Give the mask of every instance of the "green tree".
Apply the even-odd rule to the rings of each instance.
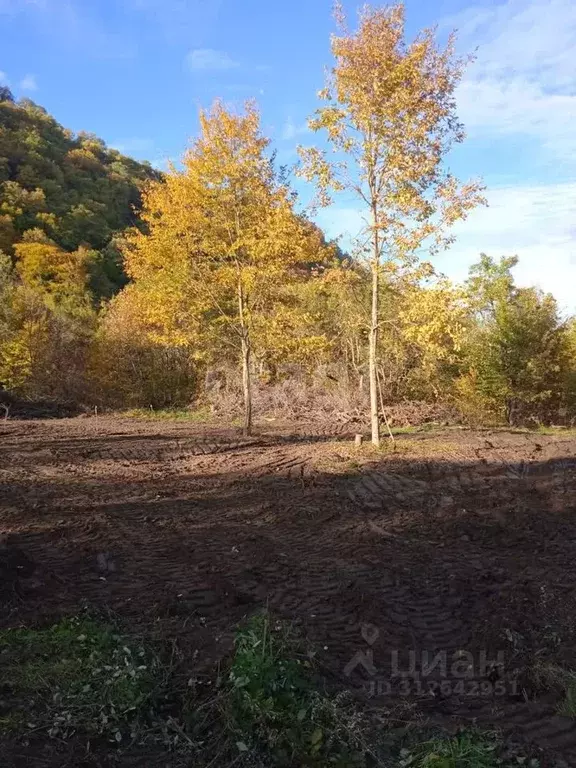
[[[568,325],[560,316],[555,298],[534,288],[520,288],[515,285],[511,270],[517,263],[517,258],[503,258],[498,262],[483,254],[479,263],[471,268],[467,288],[473,323],[470,329],[467,356],[468,370],[460,383],[461,392],[474,392],[487,411],[511,424],[520,422],[530,417],[546,420],[552,418],[567,401],[571,364]]]

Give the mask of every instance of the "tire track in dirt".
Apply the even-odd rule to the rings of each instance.
[[[464,720],[468,720],[473,727],[493,727],[495,720],[506,736],[518,740],[534,744],[541,749],[554,751],[570,761],[570,765],[576,764],[576,721],[572,718],[558,715],[557,710],[552,702],[526,701],[518,702],[482,699],[470,702],[459,700],[452,702],[451,712]],[[568,765],[568,763],[558,763],[558,765]]]
[[[228,442],[194,441],[183,441],[151,448],[145,443],[141,446],[134,445],[125,447],[118,447],[114,444],[95,448],[76,449],[73,455],[82,459],[92,459],[135,462],[142,461],[154,461],[159,462],[183,460],[192,457],[236,451],[256,447],[262,443],[255,440],[241,440]],[[69,459],[71,453],[67,450],[55,449],[54,456],[58,459]]]
[[[270,476],[282,477],[288,479],[294,479],[301,478],[312,473],[313,469],[310,462],[310,456],[300,449],[282,448],[266,452],[266,460],[258,463],[249,465],[245,467],[248,476],[256,478]]]
[[[378,469],[374,470],[364,473],[348,492],[348,496],[353,503],[361,505],[369,509],[390,508],[402,508],[423,498],[432,490],[429,482]]]
[[[102,428],[92,442],[62,433],[62,439],[50,441],[48,426],[22,444],[19,438],[0,446],[0,461],[13,450],[18,458],[5,476],[8,483],[25,471],[25,500],[10,499],[20,520],[22,548],[54,578],[18,606],[19,618],[42,615],[43,611],[73,610],[84,600],[117,611],[140,631],[162,631],[181,640],[184,648],[200,649],[205,664],[225,654],[215,639],[230,635],[237,620],[262,606],[303,626],[327,667],[344,680],[346,666],[357,652],[368,648],[361,628],[369,623],[379,631],[372,647],[379,674],[391,675],[390,653],[396,649],[433,654],[480,647],[485,641],[485,621],[499,621],[489,639],[506,627],[522,627],[522,613],[534,612],[533,625],[545,624],[546,613],[541,604],[540,585],[553,590],[556,571],[569,587],[574,581],[569,514],[559,520],[549,514],[555,499],[562,513],[574,505],[576,460],[572,445],[547,442],[530,458],[531,445],[520,436],[490,437],[493,447],[475,435],[460,435],[461,445],[430,456],[389,456],[357,473],[322,474],[319,444],[353,435],[350,425],[311,425],[248,439],[234,437],[230,431],[197,436],[167,427],[164,434],[123,433],[118,440]],[[573,724],[532,702],[470,700],[438,702],[432,697],[425,702],[434,713],[452,705],[455,716],[498,725],[571,756],[576,748]],[[501,516],[502,524],[480,518],[482,512]],[[527,524],[515,508],[533,513]],[[74,467],[74,484],[65,480]]]
[[[506,728],[516,731],[526,740],[534,743],[543,748],[556,750],[572,757],[576,757],[576,723],[573,718],[558,716],[552,708],[543,712],[538,705],[523,704],[506,712]]]

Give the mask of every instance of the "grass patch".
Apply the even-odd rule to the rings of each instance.
[[[440,736],[421,743],[409,749],[403,749],[400,756],[399,766],[403,768],[502,768],[502,766],[522,765],[526,768],[538,768],[540,762],[536,759],[528,759],[522,756],[516,756],[511,760],[505,760],[500,757],[502,750],[502,745],[495,734],[471,730],[464,730],[452,737]]]
[[[447,453],[451,454],[461,448],[457,443],[432,435],[424,439],[411,439],[408,435],[406,439],[393,441],[388,437],[383,437],[380,446],[375,446],[367,442],[362,444],[360,448],[356,449],[361,456],[368,459],[380,459],[384,457],[413,457],[443,455]]]
[[[21,734],[26,731],[41,731],[52,737],[65,739],[77,733],[91,737],[97,735],[118,743],[135,736],[152,700],[158,684],[159,662],[149,650],[119,634],[113,627],[88,618],[78,617],[64,620],[46,629],[14,629],[0,632],[0,665],[2,669],[2,707],[0,711],[0,734]]]
[[[495,427],[489,428],[478,427],[476,431],[485,431],[498,432],[514,434],[535,435],[547,435],[576,436],[576,427],[571,427],[558,425],[554,426],[537,425],[529,427],[519,427],[499,425]]]
[[[576,436],[576,428],[572,427],[556,426],[540,426],[534,431],[540,434],[549,435],[559,435]]]
[[[163,421],[181,421],[202,422],[209,421],[212,415],[208,409],[188,410],[190,409],[158,409],[158,410],[142,408],[135,408],[122,413],[124,417]]]

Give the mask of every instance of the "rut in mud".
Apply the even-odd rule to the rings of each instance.
[[[46,620],[77,611],[84,602],[112,611],[140,632],[176,638],[189,653],[191,670],[205,675],[229,652],[235,624],[243,617],[263,606],[303,627],[328,673],[344,685],[359,688],[372,681],[375,702],[387,706],[402,699],[436,721],[491,723],[576,761],[576,721],[557,716],[555,695],[531,688],[529,670],[536,659],[576,666],[576,437],[451,430],[398,436],[395,447],[380,453],[354,448],[351,438],[358,428],[307,425],[261,426],[255,438],[241,438],[236,430],[189,424],[105,418],[26,422],[7,421],[0,425],[0,533],[9,536],[0,543],[1,627]],[[410,663],[465,651],[473,661],[504,658],[504,667],[484,668],[485,688],[475,677],[458,686],[433,685],[439,666],[422,685],[416,685],[419,669],[402,678]]]

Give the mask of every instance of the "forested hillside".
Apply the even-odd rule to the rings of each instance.
[[[40,106],[26,99],[16,103],[6,87],[0,89],[0,249],[6,254],[35,261],[57,258],[57,251],[32,250],[30,244],[43,243],[66,253],[75,253],[80,248],[91,253],[83,257],[88,261],[93,290],[96,297],[112,295],[124,282],[114,236],[136,223],[142,182],[160,175],[148,164],[139,163],[106,146],[102,140],[89,133],[74,134],[61,126]]]

